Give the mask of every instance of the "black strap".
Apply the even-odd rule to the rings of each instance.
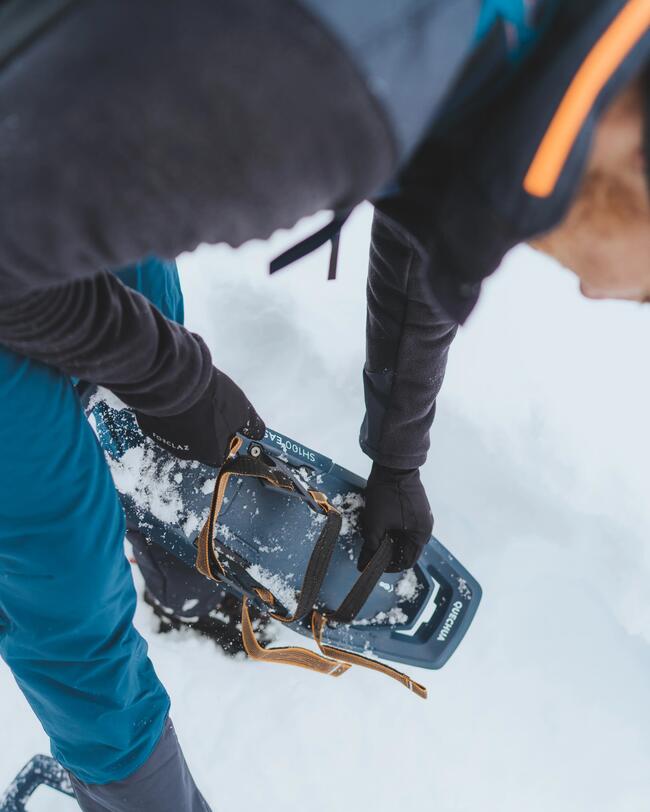
[[[358,614],[383,575],[392,558],[392,543],[390,537],[386,534],[377,550],[337,610],[332,614],[327,614],[328,620],[341,623],[351,623]]]
[[[273,274],[316,250],[330,240],[334,241],[353,209],[345,209],[335,213],[331,221],[327,225],[281,254],[270,263],[270,274]],[[329,275],[334,271],[334,275],[327,278],[335,278],[335,272],[338,253],[338,239],[335,247],[333,243],[332,257],[330,263]]]
[[[326,523],[312,551],[301,587],[297,606],[290,618],[281,618],[285,622],[292,622],[301,619],[311,612],[316,602],[328,569],[334,551],[341,527],[341,515],[337,512],[331,511],[327,513]]]
[[[340,240],[340,230],[331,238],[331,247],[330,260],[328,270],[328,280],[335,280],[337,272]]]

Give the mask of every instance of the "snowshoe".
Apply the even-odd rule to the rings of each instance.
[[[26,764],[13,781],[0,800],[0,812],[26,812],[26,804],[33,793],[39,786],[44,785],[48,786],[63,794],[74,797],[74,793],[67,773],[59,763],[50,757],[43,755],[36,755]]]
[[[102,391],[90,400],[89,410],[121,496],[129,526],[241,597],[243,646],[250,658],[294,664],[338,677],[355,663],[390,675],[424,698],[427,689],[378,659],[430,669],[441,668],[458,646],[475,615],[482,594],[479,583],[433,536],[415,567],[404,573],[385,573],[390,554],[390,541],[387,537],[361,575],[355,566],[361,546],[360,519],[365,481],[309,448],[269,428],[261,442],[235,437],[229,458],[219,471],[198,463],[179,460],[143,436],[132,413]],[[263,648],[253,634],[250,605],[316,641],[320,652],[293,647]]]

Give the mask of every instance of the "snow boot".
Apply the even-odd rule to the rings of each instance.
[[[228,592],[219,605],[203,616],[180,616],[162,605],[149,591],[145,589],[144,600],[152,609],[159,622],[158,633],[164,634],[184,629],[190,629],[212,640],[229,656],[246,655],[242,637],[241,617],[242,611],[242,599]],[[274,638],[272,631],[270,618],[251,606],[251,621],[257,639],[265,643],[271,642]]]

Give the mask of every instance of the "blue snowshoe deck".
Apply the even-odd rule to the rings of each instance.
[[[256,443],[244,438],[240,454],[261,457],[294,478],[298,489],[292,493],[254,478],[234,475],[229,479],[216,526],[216,542],[226,566],[226,585],[266,609],[253,585],[259,585],[274,594],[276,605],[288,616],[295,610],[307,565],[325,517],[305,504],[305,496],[310,490],[322,492],[341,515],[341,530],[315,606],[323,612],[339,606],[359,576],[356,564],[361,546],[360,519],[365,481],[328,458],[275,431],[268,430],[263,440]],[[449,659],[470,626],[482,595],[478,582],[433,536],[416,565],[405,573],[384,573],[353,622],[328,624],[322,632],[325,644],[371,657],[428,669],[438,669]],[[173,457],[142,435],[131,412],[95,398],[92,414],[126,512],[128,526],[194,567],[197,555],[196,539],[208,516],[217,470]],[[311,637],[309,617],[290,624],[291,629]],[[228,578],[229,567],[238,577]]]

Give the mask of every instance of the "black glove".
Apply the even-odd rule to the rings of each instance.
[[[433,526],[433,519],[428,500],[421,482],[418,469],[400,470],[381,466],[374,462],[365,491],[365,509],[363,515],[363,534],[365,541],[358,562],[359,571],[365,567],[387,533],[393,542],[393,554],[387,572],[397,572],[413,566],[430,538]]]
[[[214,467],[221,467],[229,451],[231,438],[239,431],[252,439],[260,439],[264,436],[265,425],[240,388],[226,375],[215,368],[208,387],[199,401],[186,411],[175,416],[157,417],[135,412],[141,431],[180,459],[195,460]]]

